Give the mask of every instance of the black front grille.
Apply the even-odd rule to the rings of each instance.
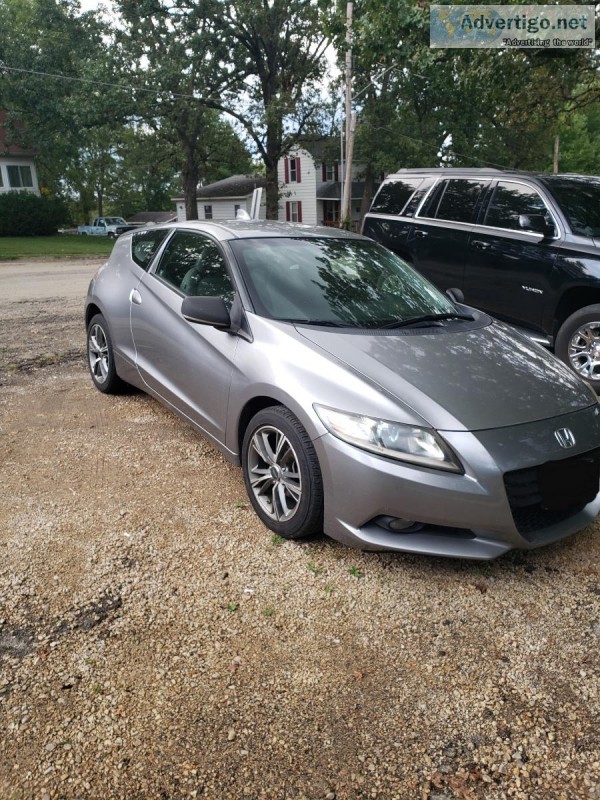
[[[545,463],[534,467],[511,471],[504,474],[504,483],[513,518],[518,531],[526,538],[537,531],[568,519],[583,509],[591,498],[583,498],[576,487],[562,495],[562,507],[556,508],[556,498],[544,498],[544,480],[541,472],[546,468]],[[564,478],[565,485],[569,484],[569,475],[575,468],[580,469],[583,462],[593,473],[597,492],[600,475],[600,448],[587,453],[564,459],[559,462],[551,462],[554,481]]]

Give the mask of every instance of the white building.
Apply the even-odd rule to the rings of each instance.
[[[339,151],[339,140],[330,138],[303,141],[292,148],[287,156],[278,162],[279,208],[279,220],[336,226],[339,221],[343,185],[340,164],[337,155]],[[250,213],[254,188],[263,188],[260,218],[265,219],[266,181],[264,176],[236,175],[197,189],[198,219],[230,220],[235,218],[238,209],[243,209]],[[360,212],[365,183],[356,180],[364,169],[363,165],[353,165],[351,204],[353,228],[358,229],[361,219]],[[183,197],[175,197],[178,221],[185,221],[185,203]]]
[[[197,189],[198,220],[235,220],[238,209],[243,209],[250,214],[253,193],[255,188],[263,188],[263,195],[260,210],[260,219],[266,219],[265,192],[266,181],[264,176],[235,175]],[[177,221],[185,221],[185,202],[183,197],[175,197]]]
[[[339,140],[330,138],[322,138],[300,142],[294,146],[287,157],[278,163],[278,180],[280,188],[279,219],[314,224],[336,225],[339,221],[343,187],[342,180],[342,171],[339,159]],[[354,228],[359,226],[361,205],[364,189],[364,183],[357,180],[364,168],[363,164],[353,164],[352,176],[351,209]]]
[[[11,142],[9,133],[6,127],[7,115],[5,111],[0,111],[0,193],[18,190],[29,191],[39,194],[39,188],[34,159],[34,152]]]

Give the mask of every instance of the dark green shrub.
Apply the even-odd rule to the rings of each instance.
[[[36,195],[31,192],[12,191],[0,195],[0,236],[43,236],[55,234],[60,226],[67,220],[68,214],[65,204],[58,198],[52,198]]]

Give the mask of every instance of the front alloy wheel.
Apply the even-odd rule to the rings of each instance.
[[[588,381],[600,381],[600,320],[586,324],[576,330],[569,341],[568,355],[571,366],[581,377]]]
[[[242,448],[242,465],[245,483],[249,498],[256,512],[266,526],[284,538],[294,539],[308,536],[322,530],[323,520],[323,488],[319,464],[313,444],[305,429],[291,411],[283,406],[272,406],[259,411],[251,420],[245,432]]]
[[[600,394],[600,303],[579,309],[566,319],[561,326],[556,337],[555,348],[556,355],[573,370],[573,372],[586,381]]]
[[[271,519],[277,522],[290,520],[297,511],[302,495],[302,483],[297,456],[288,438],[279,430],[272,426],[261,426],[252,437],[248,457],[248,469],[252,491],[256,500]]]

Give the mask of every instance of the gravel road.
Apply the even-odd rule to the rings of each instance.
[[[350,550],[324,537],[301,543],[283,542],[264,529],[248,506],[240,472],[180,421],[142,393],[106,398],[92,387],[83,359],[82,298],[93,265],[54,264],[56,292],[33,276],[27,294],[8,293],[0,264],[0,792],[1,800],[177,800],[182,797],[215,800],[499,800],[600,799],[600,542],[598,524],[561,544],[483,564]]]

